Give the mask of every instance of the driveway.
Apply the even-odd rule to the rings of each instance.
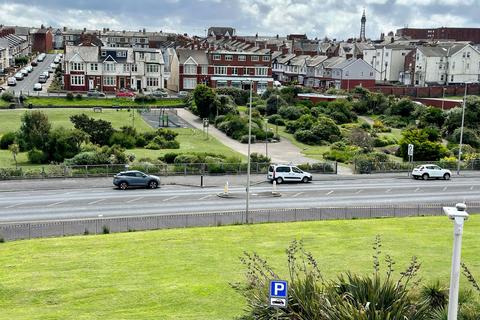
[[[272,162],[301,164],[304,163],[314,163],[320,161],[318,160],[306,157],[302,154],[300,149],[285,138],[276,143],[268,143],[268,155],[272,160]],[[231,138],[213,126],[209,126],[209,134],[216,138],[223,144],[236,151],[245,155],[248,155],[248,144],[241,143]],[[178,109],[178,116],[182,118],[193,127],[203,131],[203,126],[202,121],[188,110],[184,109]],[[251,153],[265,154],[266,150],[266,146],[265,143],[256,143],[251,145]],[[338,166],[338,174],[352,174],[352,171],[348,168]]]

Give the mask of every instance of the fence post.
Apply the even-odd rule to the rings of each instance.
[[[217,214],[215,211],[214,216],[214,226],[217,226]]]
[[[187,164],[184,164],[184,176],[188,175],[187,174]]]
[[[295,207],[294,212],[294,220],[296,223],[297,219],[297,210]]]
[[[394,205],[393,208],[393,216],[396,217],[396,205]]]
[[[87,178],[88,176],[88,167],[89,166],[85,165],[85,174]]]
[[[417,208],[417,216],[420,216],[420,206],[418,203]]]

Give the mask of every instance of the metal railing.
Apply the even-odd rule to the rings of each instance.
[[[435,164],[445,169],[456,170],[457,168],[457,161],[434,161],[412,162],[414,163],[406,162],[383,162],[365,161],[361,160],[363,161],[354,162],[354,172],[362,174],[379,173],[407,172],[411,171],[416,167],[427,163],[431,164]],[[480,159],[474,159],[476,160],[462,161],[461,166],[461,170],[466,170],[471,171],[476,170],[480,170]]]
[[[18,169],[12,168],[0,168],[0,180],[26,179],[33,178],[67,178],[90,177],[110,177],[119,172],[127,170],[138,170],[149,174],[153,174],[162,176],[177,175],[212,175],[235,174],[247,174],[247,163],[192,163],[162,164],[140,163],[130,165],[120,164],[90,165],[74,165],[70,166],[62,165],[51,165],[34,168],[29,167],[25,168],[19,167]],[[304,165],[300,165],[301,168],[312,173],[329,174],[336,174],[337,167],[336,163],[324,162]],[[269,163],[251,163],[251,174],[266,174],[268,169]]]
[[[237,211],[186,213],[175,214],[123,217],[48,221],[17,223],[6,223],[0,224],[0,239],[5,241],[47,237],[55,237],[79,235],[150,230],[174,228],[197,227],[208,227],[241,224],[245,223],[245,210]],[[397,217],[428,216],[439,216],[444,215],[442,207],[456,205],[452,203],[444,203],[442,204],[403,205],[384,205],[365,207],[358,206],[354,207],[330,207],[250,210],[249,215],[249,223],[274,223],[304,221],[352,219],[363,219]],[[480,202],[467,202],[468,212],[480,212]]]

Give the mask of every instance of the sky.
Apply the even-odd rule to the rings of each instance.
[[[414,28],[449,27],[480,27],[474,20],[480,16],[480,0],[286,0],[138,0],[134,1],[116,0],[0,0],[0,24],[39,27],[42,23],[46,26],[95,29],[109,28],[113,30],[137,30],[145,28],[149,31],[158,31],[184,33],[191,35],[204,35],[209,26],[227,26],[234,27],[239,35],[278,35],[283,36],[293,33],[306,34],[311,38],[320,38],[343,39],[359,37],[361,15],[365,8],[367,18],[366,29],[367,38],[378,39],[381,32],[387,33],[406,26]]]

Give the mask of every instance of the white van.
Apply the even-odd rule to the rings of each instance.
[[[312,181],[313,177],[310,173],[303,171],[297,167],[292,165],[279,165],[271,164],[268,170],[267,179],[272,182],[275,181],[279,184],[290,181],[306,183]]]
[[[46,55],[45,53],[41,53],[37,58],[37,61],[40,62],[41,62],[45,59]]]
[[[16,85],[16,81],[15,77],[9,77],[7,80],[7,85],[10,86],[14,86]]]
[[[19,72],[14,75],[16,76],[14,76],[17,81],[19,81],[23,80],[24,76],[22,72]]]

